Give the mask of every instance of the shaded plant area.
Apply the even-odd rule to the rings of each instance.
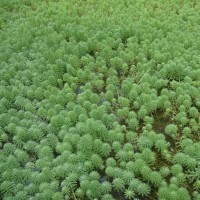
[[[0,4],[0,146],[0,199],[10,200],[115,200],[200,200],[200,75],[199,36],[200,5],[199,1],[145,0],[134,1],[128,0],[103,1],[89,0],[60,0],[12,0],[8,1],[2,0]]]

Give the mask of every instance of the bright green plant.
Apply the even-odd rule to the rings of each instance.
[[[119,178],[115,178],[112,183],[113,184],[113,188],[117,190],[117,191],[121,191],[125,188],[124,187],[125,184],[123,180]]]
[[[78,0],[58,1],[12,1],[0,1],[0,118],[0,199],[74,199],[87,200],[139,199],[184,200],[199,199],[199,171],[200,148],[199,141],[200,121],[199,114],[200,102],[199,83],[200,79],[199,58],[200,43],[198,42],[200,18],[198,12],[200,5],[198,1],[183,1],[159,1],[151,0],[147,2],[143,0],[133,1],[128,0],[100,1],[89,0],[84,2]]]

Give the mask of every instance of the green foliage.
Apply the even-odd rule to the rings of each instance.
[[[60,200],[65,199],[111,200],[116,199],[144,199],[179,200],[200,199],[199,190],[200,169],[199,171],[200,149],[199,141],[200,121],[199,114],[200,104],[199,80],[200,82],[199,55],[200,43],[197,39],[199,35],[199,1],[172,1],[138,0],[96,1],[92,0],[84,1],[74,0],[62,1],[5,0],[0,2],[0,109],[0,199],[35,199],[45,200],[56,199]]]
[[[133,130],[137,129],[139,123],[137,119],[131,119],[129,122],[129,127],[132,131]]]
[[[166,126],[165,130],[166,134],[171,136],[171,137],[175,138],[178,130],[177,126],[173,124],[170,124]]]
[[[160,168],[160,173],[163,177],[167,177],[170,173],[170,169],[166,166],[164,166]]]
[[[156,160],[155,153],[150,150],[151,149],[146,148],[144,149],[143,149],[140,155],[143,160],[147,163],[150,163],[151,164],[155,162]]]
[[[176,164],[172,166],[171,169],[171,173],[176,176],[178,174],[182,172],[183,171],[183,167],[179,164]]]
[[[75,191],[75,195],[79,198],[83,198],[84,196],[84,191],[80,188],[79,188]]]
[[[114,158],[111,157],[107,159],[106,162],[106,166],[115,167],[116,166],[116,162]]]
[[[123,180],[119,178],[115,178],[112,183],[114,189],[118,191],[122,191],[124,189],[125,185],[124,181]]]
[[[166,187],[160,187],[158,191],[158,197],[161,199],[167,199],[169,196],[169,189]]]
[[[133,199],[135,195],[134,191],[130,190],[131,189],[127,189],[125,192],[125,197],[128,199]]]
[[[151,138],[144,136],[140,136],[142,137],[139,137],[138,141],[138,145],[141,150],[147,148],[151,148],[153,146],[153,142]]]
[[[108,194],[104,194],[106,195],[102,196],[102,200],[113,200],[115,199],[111,196],[113,195]]]
[[[112,186],[110,182],[106,181],[104,181],[101,185],[101,190],[103,194],[107,194],[107,193],[111,192]]]
[[[141,183],[137,186],[136,191],[137,193],[142,196],[148,196],[150,192],[150,188],[149,185],[148,185],[144,183]]]
[[[137,133],[131,131],[127,132],[126,137],[126,138],[128,142],[132,142],[136,140],[137,138]]]
[[[150,180],[152,184],[158,187],[160,184],[162,180],[161,174],[158,172],[155,171],[151,173],[150,176]]]
[[[93,139],[91,135],[87,134],[83,136],[82,136],[80,140],[79,139],[78,144],[77,146],[80,151],[85,152],[86,152],[86,153],[91,151],[93,147]]]
[[[128,155],[127,151],[123,150],[119,150],[116,154],[116,156],[117,160],[122,161],[127,161],[128,159]]]
[[[3,181],[0,186],[2,192],[6,194],[6,195],[11,194],[12,194],[14,186],[14,183],[10,181]]]
[[[124,171],[122,175],[122,179],[124,180],[126,184],[129,184],[130,182],[134,177],[135,176],[133,172],[129,171]]]
[[[99,173],[96,171],[92,171],[90,174],[91,181],[92,180],[98,180],[100,177]]]
[[[91,161],[92,165],[96,167],[97,168],[101,168],[103,166],[103,162],[102,158],[98,155],[97,154],[93,154],[91,157]]]
[[[164,139],[158,139],[155,143],[155,147],[160,151],[162,152],[167,149],[169,145],[168,144]]]
[[[151,177],[152,170],[150,170],[152,169],[147,166],[142,166],[141,169],[140,174],[141,172],[141,174],[145,180],[150,181]]]

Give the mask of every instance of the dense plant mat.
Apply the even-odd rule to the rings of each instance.
[[[192,0],[86,0],[0,0],[0,198],[4,200],[100,200],[124,199],[157,200],[200,200],[200,45],[200,2]]]

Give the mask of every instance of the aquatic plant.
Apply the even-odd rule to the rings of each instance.
[[[200,43],[197,39],[199,35],[199,13],[200,3],[196,1],[170,1],[140,0],[136,1],[124,0],[109,1],[81,0],[55,1],[51,0],[41,1],[28,0],[24,1],[15,1],[0,1],[0,136],[0,199],[81,199],[102,200],[125,199],[143,199],[180,200],[200,199],[199,188],[200,170],[200,145],[199,141],[200,121],[200,84],[199,53]]]

